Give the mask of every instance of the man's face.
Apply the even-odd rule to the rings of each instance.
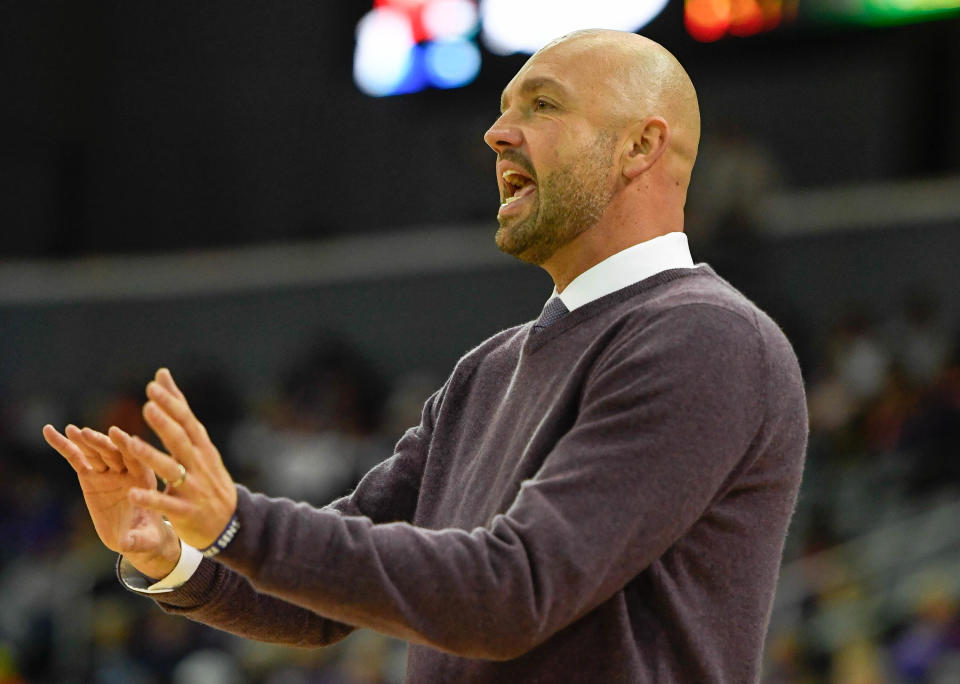
[[[505,89],[502,104],[502,114],[485,136],[486,143],[498,153],[497,172],[501,198],[496,243],[502,251],[534,264],[542,264],[561,247],[592,226],[599,220],[613,196],[616,180],[613,167],[617,137],[615,132],[602,125],[602,89],[584,79],[587,60],[574,58],[559,45],[532,57]]]

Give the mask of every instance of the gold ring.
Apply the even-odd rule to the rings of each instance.
[[[187,472],[183,464],[179,463],[177,465],[179,469],[180,475],[178,479],[166,485],[170,488],[175,488],[181,486],[185,481],[187,476]]]

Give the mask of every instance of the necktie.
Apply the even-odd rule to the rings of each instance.
[[[559,320],[569,312],[567,308],[559,297],[552,297],[545,305],[540,316],[533,326],[533,332],[537,333]]]

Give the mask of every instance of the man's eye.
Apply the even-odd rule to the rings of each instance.
[[[535,102],[535,109],[540,110],[545,109],[552,108],[552,104],[549,102],[539,97]]]

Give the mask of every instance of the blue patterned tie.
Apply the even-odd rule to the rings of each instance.
[[[554,323],[570,312],[559,297],[552,297],[545,305],[540,316],[533,326],[533,332],[537,333]]]

